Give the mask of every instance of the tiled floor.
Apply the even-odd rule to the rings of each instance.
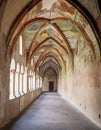
[[[46,92],[48,93],[43,93],[29,108],[20,119],[17,120],[14,124],[9,130],[101,130],[90,121],[83,115],[79,112],[76,109],[63,99],[62,98],[59,94],[55,93],[50,93]]]

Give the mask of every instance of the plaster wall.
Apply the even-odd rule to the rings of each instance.
[[[100,12],[98,5],[97,0],[77,0],[81,5],[85,7],[90,14],[96,19]]]
[[[1,27],[2,25],[4,34],[7,34],[9,30],[9,28],[15,19],[17,15],[18,17],[18,15],[22,9],[23,8],[31,1],[29,0],[19,0],[19,2],[15,0],[11,1],[13,0],[10,0],[6,2],[5,10],[3,9],[1,9],[5,12],[3,13],[2,11],[3,15],[2,18],[2,22]],[[20,1],[20,5],[19,3]],[[5,4],[5,1],[4,2]]]
[[[17,116],[19,113],[20,115],[21,110],[22,111],[34,100],[41,94],[41,89],[36,89],[38,90],[34,90],[33,92],[30,92],[20,97],[16,98],[12,100],[9,100],[9,116],[10,114],[9,119],[10,120],[11,120]]]
[[[9,108],[9,102],[8,104],[9,97],[9,93],[8,95],[9,91],[8,85],[9,83],[9,65],[8,67],[9,61],[5,58],[6,48],[5,41],[6,37],[5,36],[1,31],[0,36],[0,127],[3,126],[4,123],[7,123],[9,116],[9,112],[7,108]]]
[[[75,58],[75,61],[74,70],[71,69],[71,67],[68,71],[67,69],[67,73],[62,73],[61,77],[66,77],[64,78],[60,78],[59,81],[61,83],[59,87],[59,92],[65,99],[71,103],[85,115],[93,122],[99,126],[101,129],[101,62],[88,62],[84,64],[84,61],[82,59],[78,62]],[[65,84],[65,87],[62,87],[60,86],[64,84]],[[67,67],[68,69],[68,64]]]

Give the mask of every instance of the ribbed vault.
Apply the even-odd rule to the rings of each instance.
[[[12,57],[13,51],[21,35],[23,38],[23,45],[25,49],[26,59],[26,66],[29,66],[30,63],[33,58],[35,64],[33,70],[36,74],[40,74],[42,77],[46,71],[51,66],[58,76],[61,67],[62,68],[66,68],[67,64],[68,61],[73,68],[74,64],[74,57],[78,57],[78,60],[84,58],[84,60],[89,55],[90,55],[92,60],[97,62],[100,58],[100,52],[99,45],[94,34],[92,29],[87,20],[79,10],[66,0],[53,0],[49,1],[45,0],[42,0],[32,7],[24,14],[23,15],[21,20],[18,25],[14,28],[14,32],[9,35],[8,40],[8,50],[10,50],[10,54]]]

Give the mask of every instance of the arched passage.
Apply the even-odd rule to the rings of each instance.
[[[56,73],[52,66],[51,66],[46,69],[42,78],[43,78],[43,91],[48,91],[53,92],[57,91],[57,87],[58,83],[57,85],[58,78]]]

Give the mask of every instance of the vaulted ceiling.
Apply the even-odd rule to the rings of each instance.
[[[85,17],[78,9],[68,2],[64,0],[42,0],[37,4],[23,16],[23,17],[12,36],[10,44],[11,54],[13,51],[13,49],[19,36],[22,35],[25,46],[26,52],[28,56],[27,57],[27,64],[29,64],[32,58],[33,60],[34,58],[35,67],[35,71],[40,71],[41,74],[44,75],[45,70],[50,67],[51,67],[55,70],[57,74],[62,67],[63,65],[65,68],[66,61],[69,59],[73,64],[74,57],[77,56],[81,58],[89,53],[93,58],[94,60],[98,60],[100,58],[100,54],[99,47],[97,41],[89,24],[89,23]]]

